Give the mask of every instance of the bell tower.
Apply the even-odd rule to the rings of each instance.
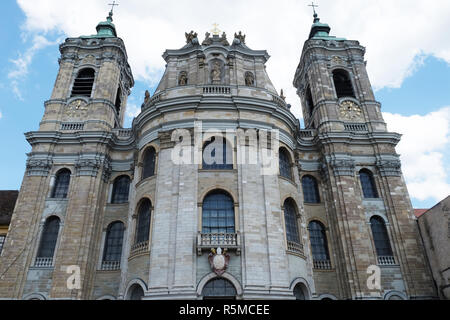
[[[317,129],[321,132],[326,131],[343,131],[356,128],[362,131],[387,131],[380,110],[380,105],[376,100],[368,76],[364,59],[365,49],[358,42],[335,37],[330,35],[330,28],[328,24],[321,23],[316,12],[314,15],[314,21],[308,39],[305,43],[300,62],[294,80],[294,85],[301,100],[306,129]]]
[[[109,131],[123,126],[126,102],[134,83],[123,39],[118,38],[111,11],[105,21],[98,24],[96,28],[98,34],[66,39],[64,43],[60,45],[61,58],[59,60],[60,68],[50,100],[45,103],[46,109],[39,131]]]
[[[400,134],[388,132],[381,113],[381,104],[376,101],[369,79],[364,58],[365,48],[357,41],[331,36],[329,25],[322,23],[314,11],[314,21],[308,38],[305,43],[294,79],[294,85],[300,98],[306,128],[314,132],[317,154],[317,175],[321,177],[321,187],[328,210],[326,214],[335,260],[336,283],[330,282],[324,285],[320,281],[320,269],[314,272],[318,292],[338,292],[344,299],[381,299],[393,291],[404,292],[411,300],[434,296],[430,285],[430,273],[426,266],[410,199],[402,173],[400,159],[395,149],[401,138]],[[381,269],[381,290],[373,290],[367,286],[368,270],[375,266]],[[304,206],[308,219],[315,218],[315,211]],[[380,244],[378,231],[383,230],[386,251]],[[305,162],[301,174],[307,174],[309,164]],[[300,149],[299,154],[300,160],[306,151]]]

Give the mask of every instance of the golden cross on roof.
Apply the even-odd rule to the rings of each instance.
[[[219,25],[216,23],[214,23],[213,26],[214,27],[211,31],[213,35],[218,35],[220,34],[220,30],[218,28]]]
[[[314,3],[313,1],[311,5],[307,5],[313,8],[313,11],[315,15],[316,13],[315,8],[319,7],[319,6],[314,4]]]

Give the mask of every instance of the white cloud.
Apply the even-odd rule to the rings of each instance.
[[[403,134],[402,139],[397,148],[397,152],[401,154],[402,168],[408,187],[411,197],[415,198],[421,201],[432,199],[436,201],[440,201],[450,194],[450,185],[448,168],[444,162],[444,158],[450,147],[450,107],[446,107],[434,112],[421,116],[417,115],[409,116],[404,116],[397,114],[383,113],[384,118],[388,125],[388,130]]]
[[[30,65],[36,53],[40,50],[46,47],[55,43],[48,40],[42,35],[34,35],[31,47],[30,47],[23,53],[19,53],[17,58],[11,60],[14,67],[8,74],[8,77],[11,81],[11,85],[13,92],[19,100],[23,100],[23,96],[19,87],[20,85],[20,81],[26,77],[28,73]]]
[[[4,118],[3,117],[3,115],[1,111],[0,112],[0,119]]]
[[[160,54],[167,48],[181,48],[184,44],[184,32],[192,30],[197,31],[202,41],[204,33],[212,28],[212,24],[216,22],[231,38],[235,31],[242,30],[247,36],[247,44],[254,49],[267,49],[272,57],[268,64],[268,72],[278,91],[283,88],[294,113],[300,118],[300,102],[292,86],[293,77],[300,57],[302,46],[308,35],[312,22],[312,14],[308,1],[286,0],[282,1],[254,0],[238,1],[201,0],[193,1],[156,0],[150,1],[128,0],[116,8],[115,21],[119,35],[125,40],[133,72],[137,80],[144,80],[151,86],[159,81],[165,64]],[[399,87],[404,79],[412,73],[421,62],[417,57],[430,54],[450,62],[450,42],[445,40],[445,30],[450,29],[450,0],[435,0],[432,5],[426,0],[383,0],[375,1],[345,0],[322,0],[318,10],[323,22],[330,24],[333,35],[358,40],[367,48],[368,69],[374,88]],[[32,32],[61,31],[70,36],[77,36],[95,33],[95,25],[105,17],[108,9],[104,0],[81,0],[74,2],[55,0],[16,0],[27,16],[25,29]]]

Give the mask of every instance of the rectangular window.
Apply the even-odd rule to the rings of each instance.
[[[6,235],[0,235],[0,253],[1,255],[3,248],[5,242],[6,236]]]

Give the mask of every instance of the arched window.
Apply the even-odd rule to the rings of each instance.
[[[123,176],[117,177],[114,182],[113,187],[112,194],[111,203],[116,204],[118,204],[127,203],[129,198],[130,179],[128,176],[124,175]]]
[[[286,231],[286,235],[289,246],[289,242],[296,244],[300,244],[300,239],[298,227],[297,214],[295,202],[291,199],[287,199],[284,204],[284,212]]]
[[[120,86],[119,86],[117,90],[115,105],[116,111],[116,113],[119,117],[120,113],[121,107],[122,92]]]
[[[71,97],[80,96],[91,97],[92,90],[94,82],[95,76],[95,72],[94,70],[90,68],[85,68],[87,69],[84,69],[79,72],[77,77],[74,82],[72,90]]]
[[[317,221],[311,221],[308,227],[310,238],[312,252],[314,265],[314,269],[331,269],[330,259],[327,240],[325,227],[321,222]]]
[[[296,300],[306,300],[306,296],[304,290],[305,292],[304,285],[300,283],[295,286],[293,291],[295,296]]]
[[[333,79],[336,91],[337,96],[338,98],[347,97],[355,97],[353,87],[347,71],[341,70],[336,70],[334,71],[333,72]]]
[[[319,193],[317,180],[313,177],[308,175],[302,178],[302,186],[303,190],[304,200],[305,203],[316,204],[320,203],[320,197]]]
[[[392,261],[393,253],[390,242],[386,226],[384,221],[380,216],[375,216],[370,219],[372,233],[377,254],[380,262],[380,257],[385,257],[387,258],[384,264],[389,264],[386,262]]]
[[[155,175],[156,152],[153,147],[148,147],[150,148],[147,148],[144,154],[143,161],[143,170],[142,179],[145,179],[151,177]]]
[[[202,213],[202,233],[207,234],[214,234],[219,233],[230,234],[235,233],[235,222],[234,203],[232,198],[226,193],[222,191],[214,191],[206,196],[203,202]]]
[[[229,281],[225,279],[221,278],[217,278],[208,282],[204,287],[202,291],[202,296],[206,299],[235,299],[237,294],[236,290],[233,284]]]
[[[136,284],[130,288],[131,292],[130,296],[130,300],[142,300],[142,297],[144,297],[144,291],[140,285]]]
[[[290,179],[292,179],[291,168],[290,157],[288,151],[284,148],[280,148],[279,153],[279,165],[280,175],[285,178]]]
[[[233,170],[233,158],[232,149],[228,142],[222,137],[212,137],[211,140],[205,143],[203,149],[203,164],[202,168],[206,170]]]
[[[69,188],[71,172],[67,169],[61,169],[56,175],[56,176],[52,193],[51,198],[59,199],[63,199],[67,198]]]
[[[48,259],[48,264],[52,264],[57,241],[59,232],[60,223],[60,219],[56,216],[52,216],[47,219],[44,226],[39,247],[37,255],[37,260],[41,260]]]
[[[135,243],[137,244],[146,242],[149,240],[149,236],[151,216],[151,204],[150,200],[146,199],[144,199],[140,205],[139,207],[137,220],[136,235],[136,239]]]
[[[117,269],[120,267],[120,263],[122,252],[122,248],[124,232],[124,224],[121,222],[114,222],[108,226],[106,234],[104,251],[103,258],[102,269]]]
[[[314,110],[314,106],[311,89],[308,85],[308,87],[306,91],[306,101],[307,109],[306,107],[309,117],[313,116],[312,115]]]
[[[362,169],[359,174],[364,197],[365,198],[370,199],[379,198],[378,194],[373,176],[373,174],[368,170]]]

